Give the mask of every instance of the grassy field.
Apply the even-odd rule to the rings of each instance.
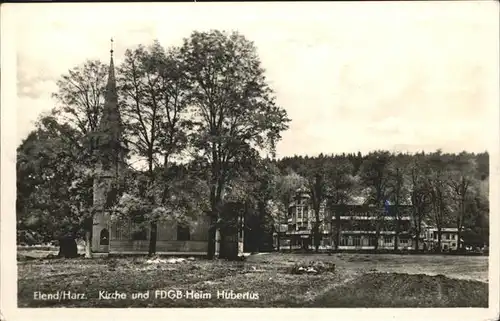
[[[488,288],[487,279],[488,257],[443,256],[338,254],[330,256],[324,254],[316,255],[276,254],[251,255],[245,262],[210,261],[199,259],[177,263],[163,263],[149,264],[144,257],[128,258],[101,258],[89,260],[37,259],[18,262],[18,303],[20,307],[330,307],[488,307]],[[335,270],[319,274],[292,274],[293,266],[306,265],[309,261],[335,263]],[[35,299],[34,293],[55,293],[59,291],[84,294],[84,298],[43,300]],[[102,291],[126,293],[125,299],[104,299]],[[149,293],[149,298],[132,298],[133,293]],[[222,295],[222,290],[230,297],[217,298],[217,294]]]

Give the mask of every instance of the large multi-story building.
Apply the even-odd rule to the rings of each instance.
[[[320,205],[319,217],[321,238],[320,248],[326,249],[351,250],[416,250],[416,235],[412,232],[415,231],[411,217],[411,205],[388,205],[379,207],[372,205],[359,205],[352,204],[325,206],[326,202]],[[315,213],[312,204],[310,195],[307,189],[301,188],[297,192],[289,207],[287,219],[287,224],[281,224],[279,232],[281,248],[289,249],[308,248],[313,248],[313,227],[316,221]],[[423,222],[418,244],[419,250],[430,251],[435,250],[438,245],[438,229]],[[454,251],[458,249],[458,233],[457,228],[449,227],[442,227],[441,232],[441,251]],[[275,234],[275,245],[278,243]]]
[[[378,207],[367,205],[337,205],[326,207],[326,201],[320,205],[319,217],[321,238],[320,248],[336,248],[340,250],[360,250],[383,249],[389,250],[398,249],[414,249],[414,238],[411,233],[411,218],[410,213],[411,207],[407,205]],[[287,229],[280,234],[280,242],[282,247],[293,249],[302,248],[310,248],[313,244],[313,229],[316,219],[309,193],[306,188],[300,188],[289,208]],[[398,240],[396,245],[396,234]]]
[[[283,234],[284,238],[284,244],[287,244],[291,248],[307,248],[313,244],[313,239],[312,235],[313,225],[316,221],[315,213],[312,204],[310,196],[306,188],[300,188],[297,192],[288,209],[287,226],[286,230]],[[329,234],[329,224],[327,215],[325,215],[325,203],[323,202],[320,207],[319,215],[320,221],[319,229],[322,234],[322,239],[321,246],[325,246],[325,241],[324,241]]]
[[[397,207],[393,205],[389,205],[381,208],[375,206],[363,205],[337,205],[332,207],[331,232],[332,239],[339,241],[338,249],[345,250],[368,250],[377,249],[392,250],[397,249],[401,250],[412,249],[414,245],[413,237],[411,231],[411,226],[410,207],[406,205],[401,205]]]

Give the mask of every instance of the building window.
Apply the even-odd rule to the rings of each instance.
[[[444,235],[446,236],[445,239],[448,240],[450,239],[450,235],[451,234],[447,233]]]
[[[178,224],[177,227],[177,240],[180,241],[189,241],[190,239],[190,235],[189,226],[180,224]]]
[[[100,245],[109,245],[109,232],[105,227],[100,233]]]
[[[456,243],[452,243],[452,247],[455,247],[456,245]]]
[[[392,243],[392,237],[388,236],[385,236],[384,239],[384,243]]]
[[[361,246],[361,237],[359,236],[354,236],[353,239],[353,245],[356,246]]]

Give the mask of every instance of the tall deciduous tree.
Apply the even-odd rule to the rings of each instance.
[[[66,123],[77,130],[83,135],[88,135],[94,132],[97,128],[100,120],[105,99],[105,95],[108,71],[108,66],[97,60],[89,60],[75,67],[70,70],[57,81],[57,90],[53,95],[57,102],[54,112],[62,123]]]
[[[456,204],[454,214],[455,212],[455,222],[458,232],[457,248],[461,251],[462,245],[461,238],[464,221],[466,217],[466,209],[468,200],[474,197],[473,189],[477,186],[477,182],[474,177],[477,172],[477,166],[476,162],[464,153],[460,153],[451,165],[452,168],[448,169],[448,184],[451,190],[452,199]]]
[[[133,50],[127,50],[125,54],[125,60],[121,66],[119,82],[123,98],[124,114],[130,144],[135,155],[145,160],[148,179],[148,190],[155,191],[162,185],[163,192],[159,194],[151,193],[147,196],[148,207],[163,206],[168,198],[168,175],[166,175],[170,158],[184,149],[186,140],[186,130],[188,122],[185,116],[187,105],[187,87],[177,49],[172,49],[168,52],[156,41],[148,48],[140,46]],[[158,217],[151,217],[150,224],[150,234],[149,255],[153,255],[156,251],[157,225]],[[155,170],[163,167],[163,171]]]
[[[388,185],[389,181],[388,168],[392,157],[389,152],[378,151],[367,155],[360,169],[360,175],[362,182],[370,191],[370,195],[369,202],[377,206],[376,229],[376,235],[375,250],[377,250],[380,236],[380,230],[382,227],[382,223],[385,222],[383,209],[388,192]]]
[[[418,252],[420,248],[420,238],[422,230],[422,225],[430,210],[430,187],[426,175],[428,174],[425,169],[426,164],[425,161],[425,155],[420,155],[416,154],[413,158],[409,166],[408,172],[409,180],[409,190],[412,208],[412,216],[415,238],[415,248]]]
[[[335,228],[332,223],[331,225],[332,217],[330,217],[330,229],[332,239],[334,235],[333,230],[335,230],[335,250],[338,250],[338,246],[340,245],[341,231],[341,223],[340,218],[341,214],[338,205],[346,205],[350,201],[352,197],[358,182],[356,177],[352,174],[354,170],[354,165],[345,158],[341,158],[337,159],[334,159],[328,171],[328,181],[330,188],[330,194],[327,203],[327,211],[333,207],[336,208],[334,215],[335,215]]]
[[[399,239],[402,220],[401,205],[407,205],[409,196],[408,192],[407,173],[408,168],[406,163],[407,159],[406,155],[398,154],[393,157],[388,167],[388,188],[387,192],[388,199],[393,205],[395,233],[394,246],[394,250],[397,250],[399,246]]]
[[[53,95],[56,101],[56,105],[52,112],[59,123],[68,125],[75,130],[80,139],[72,139],[72,148],[79,148],[77,163],[88,169],[95,167],[95,160],[93,139],[93,135],[97,129],[102,115],[105,98],[106,87],[108,71],[108,66],[97,60],[87,60],[87,61],[71,69],[57,81],[57,90]],[[92,216],[87,216],[85,222],[86,257],[91,257],[91,237],[93,222]],[[92,175],[91,171],[85,170],[86,175]],[[91,208],[86,209],[91,212]]]
[[[318,251],[322,236],[321,225],[323,222],[326,226],[325,217],[322,217],[321,212],[325,210],[326,201],[329,196],[328,172],[330,163],[328,158],[321,154],[316,158],[304,158],[298,171],[306,180],[305,188],[307,188],[314,214],[314,221],[312,227],[312,232],[315,250],[317,253]]]
[[[315,251],[318,252],[320,243],[321,242],[322,232],[320,229],[322,221],[321,214],[321,209],[324,208],[325,202],[329,194],[329,189],[328,182],[326,177],[327,173],[326,159],[321,153],[318,158],[314,159],[312,158],[304,161],[303,166],[300,170],[301,175],[305,177],[307,181],[307,188],[310,195],[311,204],[314,212],[315,219],[312,228],[312,232],[314,243]]]
[[[82,236],[86,221],[91,216],[92,198],[92,177],[88,172],[88,168],[80,163],[80,152],[79,145],[80,133],[69,126],[59,124],[55,118],[50,116],[43,116],[37,123],[36,129],[32,131],[17,150],[17,198],[18,228],[36,232],[43,237],[43,241],[50,241],[55,238],[60,240],[60,256],[76,256],[76,247],[75,238]],[[72,249],[71,253],[66,252],[68,241]]]
[[[307,183],[306,179],[295,172],[289,169],[288,173],[279,176],[277,180],[276,189],[276,198],[279,205],[277,210],[274,214],[274,219],[276,228],[277,238],[277,249],[280,250],[280,239],[281,227],[283,224],[287,224],[287,222],[290,205],[299,188],[303,186]]]
[[[447,186],[446,168],[449,158],[440,151],[434,153],[429,155],[428,164],[428,168],[429,173],[427,177],[430,195],[430,198],[432,209],[433,220],[436,226],[438,235],[438,244],[437,251],[441,251],[442,229],[445,225],[447,221],[447,216],[449,212],[449,198],[450,192],[448,184]]]
[[[208,257],[212,258],[215,253],[215,245],[216,227],[226,187],[239,168],[239,164],[255,151],[264,149],[273,150],[276,142],[280,139],[280,133],[287,128],[286,112],[275,104],[273,92],[267,84],[255,46],[243,36],[235,32],[229,34],[221,31],[211,31],[207,32],[195,32],[184,41],[180,51],[187,69],[186,75],[190,81],[194,123],[193,145],[198,154],[205,159],[209,166],[210,176],[209,180],[211,209],[210,214],[211,222],[208,238]]]

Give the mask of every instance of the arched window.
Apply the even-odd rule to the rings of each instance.
[[[109,245],[109,232],[106,228],[102,230],[101,229],[100,236],[100,245]]]

